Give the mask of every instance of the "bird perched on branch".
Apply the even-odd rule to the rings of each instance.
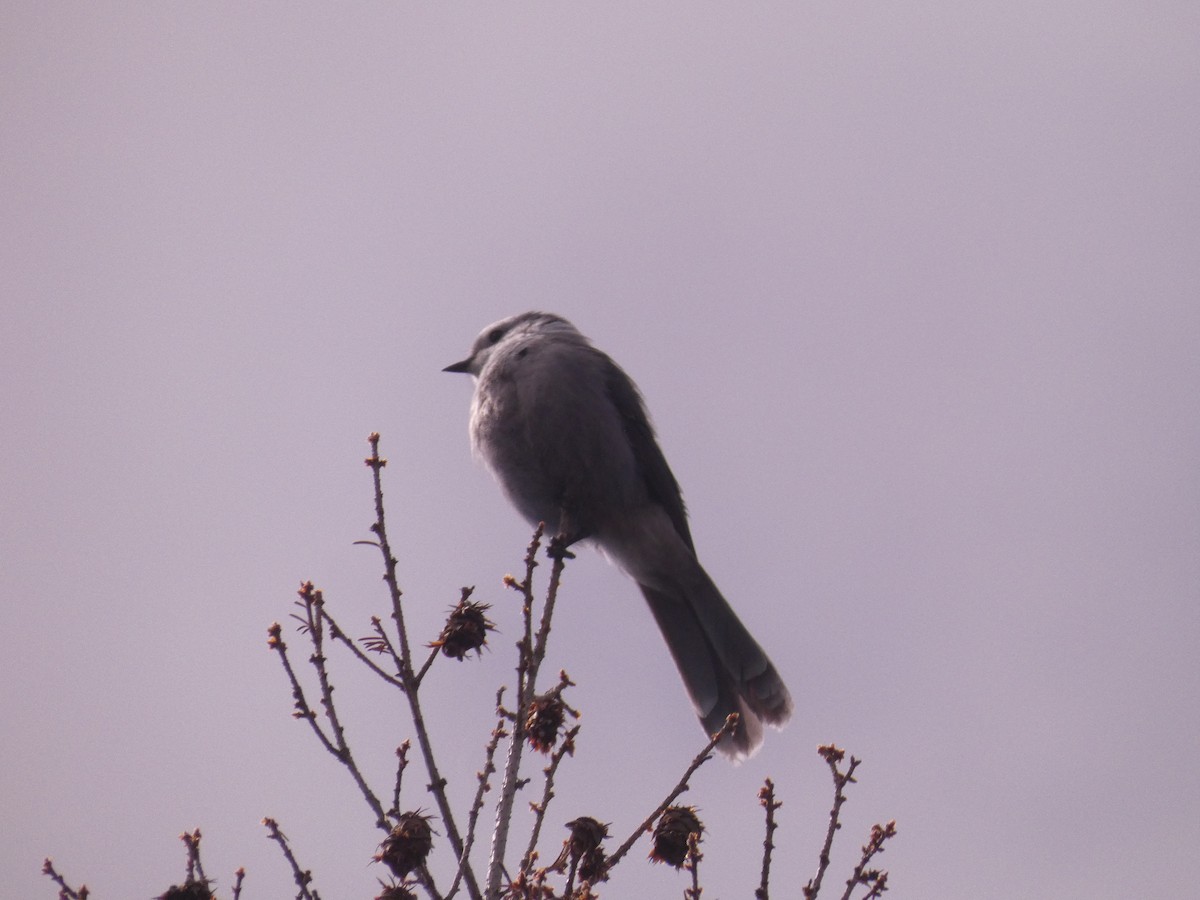
[[[593,543],[637,582],[667,643],[702,725],[710,736],[720,729],[730,712],[741,714],[736,730],[717,746],[730,757],[743,758],[753,753],[762,742],[762,723],[781,727],[792,715],[792,699],[777,670],[697,561],[680,488],[659,447],[639,391],[622,369],[563,318],[543,312],[526,312],[487,326],[476,339],[467,358],[443,370],[471,374],[477,380],[469,419],[473,451],[483,459],[516,509],[532,524],[544,523],[548,534],[561,536],[567,546],[582,540]]]

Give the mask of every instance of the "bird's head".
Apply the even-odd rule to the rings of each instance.
[[[528,336],[558,334],[569,335],[582,340],[581,335],[569,321],[554,314],[535,311],[530,311],[501,320],[483,329],[474,342],[469,357],[444,368],[444,372],[466,373],[478,376],[497,349],[501,346]]]

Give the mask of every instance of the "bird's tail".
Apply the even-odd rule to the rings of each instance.
[[[712,734],[719,730],[730,713],[739,712],[740,720],[736,730],[717,746],[723,753],[738,760],[751,756],[762,742],[762,724],[780,727],[788,721],[794,709],[790,694],[772,663],[693,556],[693,567],[683,582],[668,585],[657,579],[653,586],[638,582],[670,650],[697,713],[707,733]]]

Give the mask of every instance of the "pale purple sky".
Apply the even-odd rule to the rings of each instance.
[[[246,899],[288,895],[287,872],[258,820],[276,816],[327,898],[373,896],[375,831],[350,782],[290,715],[289,691],[264,638],[302,578],[316,580],[348,626],[384,610],[377,555],[355,545],[372,521],[364,437],[383,432],[392,525],[415,629],[431,637],[462,584],[475,584],[506,632],[479,665],[437,668],[429,689],[453,789],[465,798],[480,760],[494,687],[509,676],[516,618],[498,582],[519,566],[528,531],[468,453],[468,380],[440,373],[489,321],[532,307],[564,314],[640,383],[686,496],[702,561],[775,658],[796,699],[796,718],[748,764],[703,769],[690,796],[708,825],[706,896],[749,896],[758,879],[760,779],[771,774],[783,798],[776,884],[794,894],[812,871],[828,807],[828,774],[813,749],[832,740],[864,758],[835,863],[839,883],[872,822],[897,818],[901,833],[885,856],[897,898],[1182,896],[1193,889],[1200,745],[1200,8],[1194,2],[888,3],[824,5],[655,3],[298,7],[292,4],[5,4],[0,11],[0,587],[3,597],[0,897],[54,897],[38,867],[46,854],[99,898],[152,897],[183,876],[179,831],[202,827],[207,867],[227,897],[231,871],[247,866]],[[570,566],[551,667],[568,666],[586,719],[577,763],[565,773],[545,849],[557,848],[559,823],[587,813],[627,830],[675,779],[702,739],[669,658],[634,587],[593,553]],[[400,703],[340,665],[352,737],[381,783],[405,729]],[[631,859],[603,896],[679,896],[682,879]]]

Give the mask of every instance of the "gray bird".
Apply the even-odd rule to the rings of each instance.
[[[552,313],[528,312],[497,322],[480,332],[468,357],[443,371],[472,374],[476,380],[469,424],[474,453],[483,459],[516,509],[532,524],[543,522],[549,535],[562,535],[567,545],[584,540],[592,543],[637,581],[673,657],[704,730],[713,735],[731,712],[740,712],[740,725],[719,749],[735,758],[748,757],[762,742],[762,723],[778,727],[787,722],[794,708],[788,691],[770,660],[698,563],[679,486],[661,451],[637,386],[611,358],[596,348],[568,321]]]

